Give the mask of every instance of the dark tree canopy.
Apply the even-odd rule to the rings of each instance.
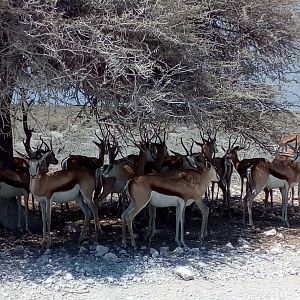
[[[1,0],[0,5],[0,68],[2,98],[21,87],[26,88],[37,101],[47,103],[52,100],[96,106],[101,113],[123,122],[139,119],[151,121],[158,119],[184,119],[199,123],[220,122],[227,128],[259,131],[263,128],[268,129],[267,115],[284,110],[287,104],[281,96],[280,88],[298,72],[299,45],[299,1],[285,0],[223,0],[183,1],[115,0],[107,1],[85,0],[27,0],[9,1]],[[78,91],[85,96],[79,98]]]

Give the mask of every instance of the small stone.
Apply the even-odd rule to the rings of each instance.
[[[200,268],[204,268],[208,267],[208,264],[200,261],[200,262],[197,263],[197,267]]]
[[[279,243],[277,243],[270,247],[269,251],[271,252],[269,253],[276,254],[280,254],[284,252],[284,250],[283,246]]]
[[[83,246],[81,246],[79,250],[79,254],[86,254],[90,251],[88,249]]]
[[[250,248],[250,243],[246,240],[242,238],[239,238],[237,244],[238,242],[238,246],[245,249]]]
[[[159,251],[161,256],[168,256],[169,252],[169,247],[167,246],[165,247],[160,247]]]
[[[95,256],[98,257],[103,257],[107,252],[108,254],[108,249],[109,251],[108,247],[106,247],[101,245],[97,245],[95,251]]]
[[[188,250],[188,253],[194,255],[199,255],[200,253],[200,249],[198,248],[192,248]]]
[[[54,283],[54,278],[50,277],[49,277],[43,282],[46,284],[50,284]]]
[[[120,258],[118,256],[113,253],[109,252],[110,253],[106,253],[103,257],[103,259],[107,262],[111,263],[115,263],[120,262]]]
[[[225,248],[230,249],[234,249],[234,248],[231,242],[227,242],[225,246]]]
[[[43,255],[50,255],[51,253],[51,248],[50,250],[49,248],[45,250]]]
[[[73,280],[74,278],[72,274],[71,273],[67,273],[64,275],[64,279],[67,281]]]
[[[273,229],[269,230],[262,233],[266,236],[275,236],[277,233],[276,229]]]
[[[149,250],[151,255],[152,254],[155,252],[157,252],[157,250],[153,248],[150,248]]]
[[[142,246],[141,245],[140,250],[146,250],[148,248],[146,246]]]
[[[180,247],[178,247],[174,249],[173,252],[174,254],[178,255],[182,255],[184,253],[184,249]]]
[[[177,267],[172,271],[181,278],[185,280],[193,280],[194,278],[194,276],[192,272],[187,267],[183,266],[178,266],[180,267]]]
[[[158,251],[156,250],[151,254],[152,258],[158,258],[160,256]]]
[[[87,279],[86,280],[86,284],[90,284],[88,285],[93,284],[94,284],[94,280],[90,278],[89,278]]]
[[[284,235],[283,234],[279,232],[279,233],[276,234],[276,237],[283,239],[284,237]]]

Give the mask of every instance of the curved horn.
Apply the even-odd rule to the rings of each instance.
[[[186,152],[187,155],[189,155],[188,149],[186,147],[183,142],[183,138],[181,137],[180,141],[181,139],[181,143],[183,147]]]

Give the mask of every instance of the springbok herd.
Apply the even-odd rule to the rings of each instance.
[[[13,170],[0,169],[0,198],[17,198],[18,208],[18,225],[21,230],[22,211],[21,197],[24,196],[26,229],[28,232],[28,205],[29,193],[40,204],[43,224],[43,235],[42,244],[49,248],[51,244],[51,216],[52,202],[65,203],[74,200],[82,210],[85,217],[79,240],[86,238],[91,214],[93,214],[95,227],[95,238],[98,239],[98,231],[102,232],[98,215],[98,208],[106,197],[113,193],[118,193],[123,212],[121,216],[122,222],[122,244],[126,246],[126,225],[129,232],[132,246],[136,247],[135,237],[132,226],[133,219],[148,204],[149,221],[148,232],[148,239],[152,238],[155,232],[155,225],[156,207],[176,207],[176,229],[175,240],[177,244],[185,246],[184,235],[184,228],[185,208],[195,202],[202,214],[201,239],[206,238],[209,210],[203,199],[211,183],[217,183],[223,194],[223,201],[222,210],[226,208],[230,214],[230,186],[233,167],[241,177],[241,200],[244,182],[246,178],[246,191],[243,201],[243,222],[246,223],[246,206],[248,210],[250,226],[254,227],[252,216],[252,203],[256,196],[263,190],[267,192],[279,187],[282,197],[282,220],[288,226],[288,217],[287,213],[289,189],[293,187],[300,182],[300,161],[298,144],[298,135],[287,136],[279,146],[280,150],[284,145],[286,152],[279,152],[271,163],[263,157],[239,160],[238,152],[246,148],[245,143],[237,145],[238,136],[232,143],[230,136],[227,149],[222,148],[225,154],[221,157],[215,157],[217,145],[216,140],[216,135],[200,133],[201,142],[192,141],[189,151],[181,138],[181,143],[186,152],[185,156],[171,150],[173,155],[169,155],[166,143],[166,131],[162,134],[155,131],[148,131],[140,135],[140,142],[132,141],[139,150],[139,154],[116,159],[120,148],[115,138],[111,143],[107,135],[98,138],[100,142],[94,142],[99,150],[99,158],[76,155],[70,155],[62,161],[62,171],[49,172],[48,168],[50,164],[59,164],[51,146],[42,140],[39,146],[33,151],[30,145],[30,138],[24,142],[26,156],[18,151],[19,157],[15,157],[13,163]],[[203,149],[199,152],[193,152],[194,143]],[[108,155],[109,164],[104,165],[104,155]],[[129,202],[128,207],[124,209],[126,195]]]

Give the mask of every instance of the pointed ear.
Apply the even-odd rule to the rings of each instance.
[[[29,159],[29,157],[28,156],[23,154],[16,150],[15,151],[16,153],[28,163]]]

